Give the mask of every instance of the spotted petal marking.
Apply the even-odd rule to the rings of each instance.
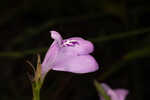
[[[73,47],[77,44],[78,45],[80,44],[76,41],[78,40],[71,40],[67,39],[69,40],[64,40],[62,46],[63,44],[63,47],[71,46]]]

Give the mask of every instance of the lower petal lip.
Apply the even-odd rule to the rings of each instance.
[[[57,61],[55,62],[57,62],[55,66],[54,65],[52,69],[54,70],[65,71],[76,73],[86,73],[93,72],[97,70],[98,70],[98,65],[96,61],[92,56],[88,55],[84,55],[80,56],[72,56],[71,58],[69,57],[65,57],[67,58],[63,57],[62,57]]]

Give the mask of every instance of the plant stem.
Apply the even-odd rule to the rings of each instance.
[[[34,83],[32,84],[33,94],[33,100],[40,100],[40,85],[38,83]]]

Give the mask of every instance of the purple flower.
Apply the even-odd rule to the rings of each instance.
[[[77,37],[73,37],[68,39],[64,39],[64,41],[61,36],[58,32],[54,31],[51,31],[51,38],[55,39],[54,40],[54,41],[50,47],[46,55],[42,64],[42,76],[45,76],[47,72],[51,69],[60,71],[64,71],[76,73],[84,73],[93,72],[97,70],[98,70],[98,65],[96,61],[96,60],[89,54],[93,52],[94,48],[93,44],[89,41],[82,39],[84,38]]]
[[[124,89],[111,89],[107,84],[103,83],[101,84],[108,96],[110,96],[110,99],[113,100],[125,100],[126,97],[128,93],[128,90]],[[100,97],[101,99],[99,100],[104,100],[104,99],[101,95]]]

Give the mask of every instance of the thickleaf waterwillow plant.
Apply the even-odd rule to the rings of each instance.
[[[97,70],[98,70],[98,65],[96,61],[96,60],[89,54],[93,52],[94,48],[93,44],[89,41],[79,37],[73,37],[68,39],[64,39],[64,41],[61,36],[58,32],[54,31],[51,31],[51,38],[55,39],[54,40],[54,41],[50,47],[46,55],[42,64],[42,69],[41,67],[42,72],[42,76],[43,78],[45,77],[47,72],[51,69],[55,70],[71,72],[76,73],[84,73],[93,72]]]
[[[79,74],[93,72],[99,69],[98,64],[94,58],[89,54],[93,52],[94,48],[93,44],[91,42],[80,37],[74,37],[67,39],[63,39],[59,33],[55,31],[50,31],[51,35],[51,38],[54,39],[54,40],[46,54],[46,55],[41,65],[40,61],[40,57],[38,55],[38,59],[37,70],[36,68],[34,79],[32,83],[33,93],[33,100],[40,100],[40,89],[42,86],[42,85],[47,73],[52,69],[52,70],[65,71]]]

